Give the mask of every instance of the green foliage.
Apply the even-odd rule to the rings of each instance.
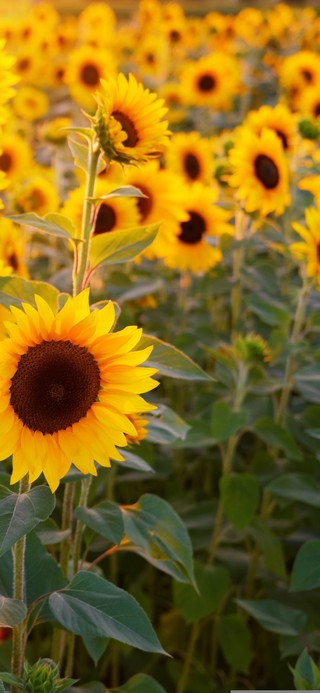
[[[211,431],[213,436],[218,442],[226,440],[240,431],[245,425],[247,421],[247,415],[246,411],[233,411],[228,403],[222,401],[220,402],[214,402],[212,409],[212,416]]]
[[[14,223],[32,227],[38,231],[46,233],[50,235],[62,238],[75,240],[76,229],[68,218],[59,213],[48,213],[42,218],[38,215],[34,213],[25,213],[27,214],[12,215],[9,217]]]
[[[90,260],[92,268],[96,268],[101,265],[112,265],[125,263],[133,259],[147,247],[155,238],[159,228],[158,224],[131,229],[127,229],[112,231],[92,237],[90,253]]]
[[[15,599],[11,599],[4,596],[0,595],[0,626],[9,627],[13,627],[19,623],[25,618],[26,614],[26,607],[24,603]]]
[[[39,486],[30,490],[27,494],[19,494],[13,493],[4,487],[0,487],[0,555],[2,555],[12,547],[19,538],[30,532],[42,521],[49,517],[53,510],[55,505],[55,498],[47,487],[43,486]]]
[[[221,617],[217,623],[217,631],[223,654],[225,659],[230,666],[239,671],[247,673],[253,657],[253,651],[249,629],[243,618],[238,614],[228,614]]]
[[[308,653],[307,649],[304,649],[298,659],[294,668],[290,666],[290,669],[294,677],[294,685],[297,690],[319,690],[320,686],[320,669]]]
[[[291,591],[305,591],[320,587],[320,541],[315,539],[316,540],[311,540],[302,545],[296,556],[292,572],[291,581]]]
[[[227,517],[234,526],[239,530],[243,529],[251,522],[258,507],[260,494],[259,484],[255,476],[248,473],[237,474],[233,474],[222,476],[220,480],[221,503]]]
[[[184,617],[187,623],[195,623],[217,611],[227,593],[231,583],[229,571],[223,566],[217,566],[203,565],[195,561],[195,576],[197,587],[197,591],[192,585],[174,582],[174,597],[177,608]]]
[[[147,362],[149,366],[157,368],[160,374],[169,377],[193,381],[209,381],[213,379],[197,364],[193,362],[191,358],[174,346],[165,342],[157,337],[144,333],[139,343],[139,348],[145,348],[152,345],[153,349],[152,353]]]
[[[153,678],[146,674],[137,674],[130,679],[127,683],[122,686],[115,688],[107,689],[107,693],[166,693],[164,688],[157,683]]]

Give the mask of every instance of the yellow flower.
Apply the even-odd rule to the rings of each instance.
[[[228,177],[228,181],[231,186],[237,188],[236,197],[243,202],[244,207],[247,212],[258,211],[262,217],[272,212],[277,215],[282,214],[284,210],[290,203],[288,168],[284,155],[281,141],[274,131],[266,128],[262,130],[260,137],[249,129],[243,127],[239,132],[238,140],[229,153],[229,160],[233,173]]]
[[[0,157],[0,170],[4,172],[8,177],[10,183],[15,183],[25,177],[27,171],[29,171],[33,161],[33,156],[31,148],[27,140],[17,133],[13,132],[4,132],[2,140],[2,145]]]
[[[185,210],[188,214],[188,219],[175,225],[176,233],[170,244],[162,247],[162,256],[166,265],[181,270],[206,271],[217,264],[223,258],[218,245],[218,237],[225,233],[232,234],[232,227],[227,223],[231,215],[225,210],[216,205],[217,197],[216,191],[205,186],[200,183],[195,183],[189,188]]]
[[[242,87],[239,63],[232,55],[216,51],[204,56],[196,61],[186,61],[181,67],[181,82],[185,103],[189,105],[201,107],[206,107],[218,110],[226,110],[231,109],[234,97],[240,93]]]
[[[47,95],[42,91],[30,86],[23,86],[18,91],[13,100],[13,110],[18,117],[24,120],[32,122],[42,118],[49,111],[49,100]]]
[[[284,104],[279,104],[274,107],[266,105],[261,106],[258,110],[250,111],[246,117],[245,124],[248,127],[259,136],[264,128],[268,128],[274,131],[279,138],[285,151],[292,153],[297,137],[297,133],[296,118]]]
[[[24,235],[20,227],[12,223],[9,219],[1,218],[0,225],[0,263],[7,268],[10,268],[10,273],[12,272],[20,276],[25,277],[29,276],[26,264],[25,263],[25,242]]]
[[[69,55],[69,61],[63,78],[64,83],[68,85],[71,96],[74,101],[92,112],[95,106],[94,94],[100,86],[100,80],[114,73],[116,67],[113,55],[108,50],[93,47],[87,44],[73,50]]]
[[[59,312],[54,313],[43,298],[36,296],[37,309],[28,304],[23,304],[22,309],[10,308],[14,319],[5,324],[10,337],[0,342],[0,357],[2,365],[0,380],[0,427],[2,460],[13,454],[11,484],[28,474],[30,483],[37,479],[42,471],[53,493],[61,480],[68,472],[72,463],[84,474],[97,474],[95,462],[105,467],[110,466],[110,459],[123,460],[117,448],[128,445],[126,435],[136,436],[137,430],[130,420],[129,416],[153,409],[139,394],[152,390],[158,383],[151,378],[156,369],[140,367],[151,352],[150,348],[133,351],[141,337],[141,330],[133,325],[110,335],[115,316],[113,304],[109,301],[103,309],[90,312],[89,294],[86,290],[75,298],[70,297]]]
[[[15,74],[14,70],[15,58],[5,54],[5,40],[0,39],[0,122],[1,124],[7,120],[7,113],[4,107],[10,99],[14,96],[15,92],[13,86],[19,81],[19,77]]]
[[[283,58],[279,68],[279,77],[282,87],[286,90],[291,106],[296,110],[301,110],[301,99],[303,102],[303,94],[305,89],[314,86],[320,86],[320,57],[316,52],[304,50]]]
[[[306,271],[307,277],[315,277],[319,287],[320,285],[320,208],[309,208],[305,210],[305,215],[306,227],[305,227],[299,223],[293,223],[292,225],[295,230],[303,240],[301,241],[290,244],[289,248],[291,252],[298,260],[302,260],[306,262]]]
[[[131,73],[127,79],[121,72],[115,79],[102,80],[102,88],[97,95],[98,107],[96,124],[101,146],[107,157],[124,163],[146,161],[150,158],[160,155],[163,149],[168,143],[167,121],[163,120],[167,110],[162,99],[158,99],[156,94],[144,88]]]
[[[235,16],[234,23],[234,29],[236,34],[239,38],[250,46],[257,47],[264,47],[269,37],[269,29],[265,15],[261,10],[253,7],[248,7],[243,9]]]
[[[20,213],[34,212],[41,216],[47,213],[56,211],[59,205],[59,199],[56,189],[49,179],[39,173],[35,173],[32,177],[28,178],[24,181],[14,188],[13,197],[13,204],[16,210]]]
[[[133,414],[128,416],[136,431],[135,434],[127,434],[126,436],[128,444],[139,444],[142,439],[146,438],[148,432],[147,428],[149,421],[139,414]]]
[[[188,184],[197,181],[206,184],[213,184],[213,179],[214,163],[212,149],[210,141],[206,137],[201,137],[199,133],[195,131],[194,132],[178,133],[172,135],[171,141],[166,153],[166,161],[169,168],[183,177]]]

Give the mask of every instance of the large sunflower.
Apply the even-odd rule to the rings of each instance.
[[[279,104],[273,107],[266,105],[261,106],[258,110],[250,111],[247,116],[244,124],[259,136],[264,128],[268,128],[274,131],[281,141],[283,148],[286,152],[292,153],[295,144],[297,140],[297,124],[296,117],[284,104]]]
[[[288,168],[284,155],[281,141],[274,131],[266,128],[262,130],[260,137],[249,129],[241,128],[238,140],[235,145],[230,151],[229,160],[233,173],[229,176],[228,181],[231,186],[237,188],[236,197],[243,202],[244,207],[247,212],[259,211],[261,217],[273,212],[277,215],[281,214],[290,203]]]
[[[292,226],[302,239],[302,241],[292,243],[289,247],[290,251],[298,260],[306,261],[306,273],[309,278],[315,277],[319,287],[320,284],[320,208],[309,208],[305,210],[305,215],[306,227],[299,223],[293,223]]]
[[[110,466],[110,459],[123,460],[116,446],[124,447],[127,443],[126,435],[137,436],[137,431],[129,416],[153,409],[139,394],[153,389],[157,384],[151,377],[156,369],[138,367],[150,354],[151,348],[133,351],[141,338],[141,330],[133,325],[110,335],[115,316],[113,305],[110,301],[103,309],[90,312],[88,289],[75,298],[69,298],[62,309],[55,314],[41,296],[36,298],[37,309],[28,304],[23,304],[23,309],[11,308],[14,321],[7,321],[6,327],[10,337],[0,342],[0,355],[2,366],[0,380],[0,418],[1,455],[3,459],[13,454],[11,484],[28,475],[31,484],[43,472],[52,491],[58,487],[60,479],[67,473],[72,463],[84,474],[97,474],[94,461],[103,466]]]
[[[218,237],[225,233],[232,234],[232,229],[228,222],[230,215],[227,211],[214,204],[217,200],[217,192],[199,183],[194,183],[189,189],[185,210],[188,214],[188,219],[175,225],[175,235],[170,244],[162,248],[163,258],[166,265],[182,270],[205,271],[217,264],[223,257],[218,246]]]
[[[206,184],[213,184],[213,177],[214,165],[212,147],[210,142],[207,138],[201,137],[199,133],[195,131],[193,132],[179,133],[173,134],[170,144],[166,152],[166,161],[169,168],[182,176],[187,183],[192,183],[197,181]]]
[[[142,84],[138,82],[131,73],[128,78],[121,73],[114,79],[102,80],[102,88],[97,96],[99,106],[97,120],[97,131],[103,149],[108,157],[126,163],[138,161],[146,161],[150,158],[160,155],[163,149],[168,143],[168,136],[167,121],[163,120],[167,110],[162,99],[158,99],[157,95],[144,88]]]

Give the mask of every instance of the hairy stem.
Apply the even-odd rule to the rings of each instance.
[[[13,598],[21,602],[25,602],[25,562],[26,534],[15,543],[13,550]],[[13,628],[12,641],[11,672],[17,676],[21,676],[23,668],[26,642],[26,619]],[[19,495],[27,493],[30,487],[26,477],[20,481],[19,490]],[[18,693],[18,689],[13,685],[11,693]]]

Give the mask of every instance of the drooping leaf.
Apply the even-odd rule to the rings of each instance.
[[[83,642],[87,650],[95,665],[96,666],[104,653],[110,641],[109,638],[101,637],[87,636],[83,636]]]
[[[41,232],[58,237],[68,239],[75,239],[76,235],[76,231],[71,221],[63,215],[59,213],[48,213],[43,218],[33,212],[29,213],[14,215],[10,215],[8,218],[15,223],[35,228]]]
[[[234,473],[222,476],[219,483],[221,495],[221,501],[225,514],[231,523],[239,530],[244,529],[252,520],[259,504],[260,491],[257,479],[253,474],[244,472],[242,473]]]
[[[121,546],[139,553],[149,562],[170,575],[183,582],[189,581],[194,584],[194,580],[191,542],[185,526],[180,518],[168,502],[154,494],[144,494],[135,505],[127,506],[122,506],[123,517],[126,536],[123,541]]]
[[[88,508],[79,506],[75,511],[75,516],[82,522],[98,534],[104,537],[114,544],[119,544],[124,533],[124,528],[123,517],[120,508],[116,503],[109,501],[103,501],[91,508]]]
[[[154,474],[155,470],[150,466],[146,460],[126,448],[121,451],[121,453],[124,458],[125,462],[125,467],[127,467],[138,471],[152,473]],[[118,464],[123,465],[123,463],[121,462]]]
[[[5,627],[13,627],[20,623],[25,618],[26,614],[26,608],[25,604],[21,601],[13,599],[0,595],[0,626]]]
[[[174,582],[174,593],[175,603],[179,611],[184,617],[187,623],[194,623],[216,611],[230,586],[231,581],[229,571],[223,566],[215,566],[203,565],[195,561],[195,576],[198,589],[198,593],[191,584]]]
[[[169,377],[193,381],[205,381],[212,382],[212,378],[199,366],[189,357],[176,347],[148,334],[144,333],[139,343],[139,348],[143,349],[149,346],[153,345],[153,350],[146,364],[149,366],[157,368],[159,373]]]
[[[237,671],[241,671],[247,674],[253,655],[250,631],[244,619],[238,614],[228,614],[222,616],[217,623],[217,629],[218,639],[224,656],[228,664]]]
[[[32,489],[27,493],[19,494],[9,492],[8,494],[0,499],[0,556],[10,549],[19,538],[28,533],[42,521],[48,518],[55,506],[55,497],[46,486],[39,486]]]
[[[320,587],[320,540],[315,539],[308,541],[302,545],[297,554],[293,566],[290,587],[291,591],[306,591]]]
[[[279,634],[288,635],[299,635],[303,630],[307,617],[305,613],[300,610],[287,606],[271,599],[259,600],[254,601],[237,599],[237,603],[248,613],[259,622],[260,625],[268,631]]]
[[[102,264],[107,265],[114,265],[130,261],[142,252],[155,238],[159,228],[158,224],[138,227],[131,229],[127,229],[112,231],[96,235],[92,239],[90,253],[90,263],[92,268],[95,268]]]
[[[99,576],[91,572],[79,571],[66,588],[50,595],[49,604],[52,614],[61,625],[75,634],[87,637],[103,637],[112,638],[148,652],[165,653],[155,633],[147,616],[136,600],[128,593]]]

